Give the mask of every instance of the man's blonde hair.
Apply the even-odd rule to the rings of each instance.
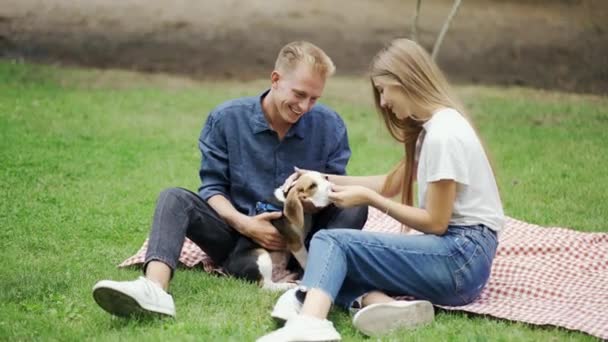
[[[332,75],[335,71],[335,66],[331,59],[322,49],[311,43],[304,41],[297,41],[286,44],[279,52],[275,65],[275,70],[286,72],[293,71],[300,63],[304,63],[312,68],[312,70],[316,72],[323,77],[326,78]]]

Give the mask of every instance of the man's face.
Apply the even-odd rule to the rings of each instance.
[[[325,79],[322,75],[314,71],[307,65],[303,64],[299,64],[295,69],[287,72],[281,71],[274,71],[271,76],[274,95],[275,104],[278,110],[279,117],[274,120],[280,120],[285,124],[295,124],[303,114],[309,111],[321,96],[324,89]]]

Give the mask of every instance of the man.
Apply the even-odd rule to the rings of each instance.
[[[244,235],[269,250],[285,249],[285,242],[270,221],[280,217],[282,212],[267,212],[256,215],[255,206],[257,202],[270,198],[274,189],[282,185],[286,178],[293,173],[294,166],[326,173],[343,174],[350,155],[346,129],[342,120],[332,109],[316,103],[322,95],[327,78],[333,74],[335,68],[330,58],[319,48],[309,42],[291,42],[281,49],[271,76],[271,88],[259,96],[231,100],[217,107],[210,113],[199,139],[202,161],[199,173],[202,183],[197,194],[181,188],[171,188],[162,192],[158,200],[152,225],[144,267],[144,276],[135,281],[119,282],[106,280],[98,282],[93,289],[94,298],[102,308],[115,315],[126,316],[136,313],[175,316],[173,297],[166,292],[177,263],[185,237],[189,238],[211,257],[216,264],[222,265],[233,249],[239,237]],[[312,231],[308,238],[321,228],[363,227],[367,217],[367,207],[340,209],[332,205],[314,214]]]

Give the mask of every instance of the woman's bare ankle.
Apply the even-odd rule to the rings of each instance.
[[[391,302],[396,300],[382,292],[378,291],[372,291],[363,296],[361,303],[361,307],[365,307],[372,304],[382,303],[386,303]]]

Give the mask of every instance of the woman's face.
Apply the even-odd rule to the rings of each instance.
[[[398,119],[403,120],[411,116],[413,107],[404,88],[395,81],[386,77],[379,76],[373,78],[373,83],[379,94],[380,100],[380,106],[385,110],[395,115]]]

